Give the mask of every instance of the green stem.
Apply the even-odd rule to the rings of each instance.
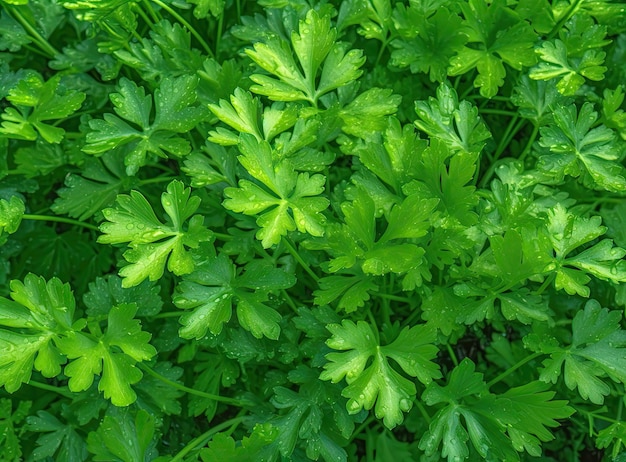
[[[524,120],[518,120],[518,116],[514,116],[511,120],[494,154],[493,161],[496,161],[509,145],[511,141],[516,134],[521,129],[525,122]]]
[[[415,399],[414,403],[417,408],[422,416],[426,421],[430,426],[431,420],[431,418],[427,412],[421,401]]]
[[[35,381],[33,379],[26,383],[31,386],[39,389],[53,392],[61,395],[68,398],[73,398],[74,394],[70,390],[65,387],[61,387],[53,386],[48,384]]]
[[[8,5],[4,5],[5,9],[6,7],[10,13],[35,40],[35,41],[41,49],[51,57],[55,56],[60,53],[27,21],[21,13],[18,8]]]
[[[624,422],[620,419],[615,419],[601,415],[577,408],[576,411],[587,416],[588,418],[597,419],[612,423],[622,423]]]
[[[249,406],[251,403],[247,401],[234,398],[225,397],[204,392],[187,387],[177,382],[170,380],[156,372],[148,366],[142,363],[138,363],[138,366],[147,373],[155,378],[172,387],[190,394],[220,402],[231,404],[237,406]]]
[[[546,38],[546,40],[550,40],[560,31],[563,26],[571,17],[575,15],[583,1],[584,0],[574,0],[567,12],[560,19]]]
[[[534,125],[533,130],[524,149],[520,155],[519,160],[523,162],[530,151],[534,143],[539,131],[538,125]]]
[[[163,312],[151,317],[151,319],[161,319],[168,318],[177,317],[181,316],[182,312],[176,311],[170,311],[166,312]]]
[[[313,279],[317,284],[319,281],[319,277],[314,273],[310,267],[302,258],[297,251],[292,243],[288,238],[284,238],[282,242],[284,243],[289,252],[300,265]]]
[[[288,304],[295,314],[298,314],[297,306],[291,297],[284,288],[281,292],[287,304]]]
[[[370,416],[354,430],[348,442],[350,443],[358,436],[362,433],[364,429],[368,427],[370,425],[375,421],[374,417],[370,415]]]
[[[151,5],[149,0],[143,0],[142,4],[143,3],[145,8],[141,8],[147,10],[150,15],[151,16],[154,23],[156,23],[160,22],[161,18],[159,16],[155,11]]]
[[[39,221],[57,222],[76,225],[95,231],[99,231],[98,227],[94,225],[80,221],[62,217],[51,216],[30,214],[24,214],[22,218],[25,219]]]
[[[486,109],[481,109],[478,111],[482,114],[504,115],[505,116],[517,118],[518,116],[517,112],[498,109],[484,108]]]
[[[222,233],[213,232],[213,235],[218,239],[222,241],[228,242],[233,240],[233,236],[228,234]]]
[[[486,385],[490,388],[495,384],[502,380],[521,367],[527,363],[533,360],[543,353],[536,352],[521,360],[493,379]]]
[[[406,303],[411,303],[412,300],[406,297],[397,296],[392,294],[387,294],[379,292],[375,292],[375,295],[380,298],[383,299],[401,302]]]
[[[206,444],[211,438],[215,434],[220,432],[226,428],[239,425],[245,418],[245,416],[239,416],[221,423],[195,438],[191,441],[177,454],[169,461],[172,462],[182,461],[186,455],[197,447]]]
[[[181,24],[188,29],[191,34],[195,37],[205,50],[211,58],[216,58],[213,52],[210,48],[207,43],[197,31],[193,26],[188,22],[177,12],[168,5],[160,0],[152,0],[154,3],[166,11],[171,15]]]
[[[459,366],[459,362],[456,355],[451,346],[447,341],[445,345],[449,355],[455,367]]]
[[[157,177],[155,178],[151,178],[143,180],[140,180],[140,185],[145,185],[150,184],[167,182],[171,181],[175,179],[175,177]]]

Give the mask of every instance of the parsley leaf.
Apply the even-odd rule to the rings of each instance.
[[[174,302],[180,308],[194,310],[183,315],[180,321],[183,326],[180,330],[180,335],[184,338],[202,338],[209,329],[215,336],[221,332],[224,324],[230,320],[233,304],[236,303],[237,316],[241,326],[248,330],[257,338],[266,337],[276,340],[280,333],[280,314],[272,307],[266,303],[270,292],[291,287],[296,281],[293,276],[262,261],[255,260],[247,264],[241,274],[227,256],[223,255],[210,258],[200,265],[178,285]]]
[[[122,286],[127,287],[135,286],[147,278],[153,281],[161,277],[167,262],[167,269],[177,275],[190,273],[195,268],[191,254],[185,247],[196,248],[203,242],[210,242],[213,234],[203,226],[203,216],[193,215],[200,205],[200,198],[191,195],[191,190],[185,187],[181,181],[174,180],[167,187],[167,192],[162,194],[161,202],[169,221],[164,224],[156,216],[151,206],[143,195],[137,191],[131,191],[131,195],[118,195],[116,208],[103,209],[103,214],[107,221],[101,224],[100,228],[103,233],[98,239],[99,243],[110,244],[129,243],[130,249],[124,253],[124,257],[130,264],[121,269],[119,273],[124,279]],[[189,219],[186,229],[182,226]]]
[[[276,160],[272,149],[266,141],[257,141],[253,136],[241,134],[239,147],[242,154],[239,159],[250,175],[263,184],[266,188],[246,179],[239,180],[239,188],[226,188],[224,193],[227,198],[223,204],[227,209],[248,215],[260,215],[256,221],[260,228],[256,235],[262,242],[263,247],[267,248],[279,243],[281,238],[289,232],[296,230],[318,236],[323,234],[325,218],[320,212],[327,208],[329,201],[320,195],[324,189],[324,176],[318,174],[296,173],[288,159]]]
[[[331,380],[334,384],[345,378],[348,385],[341,394],[348,399],[347,408],[352,415],[364,408],[368,410],[375,406],[375,416],[383,419],[385,426],[391,429],[403,421],[402,413],[410,411],[416,391],[415,385],[391,366],[388,359],[393,359],[405,373],[428,385],[432,379],[441,377],[438,367],[432,361],[438,350],[432,343],[435,339],[436,330],[426,326],[416,326],[402,330],[396,339],[388,345],[380,346],[377,341],[377,337],[369,324],[362,321],[355,323],[345,319],[341,324],[331,324],[326,327],[334,335],[326,342],[332,349],[346,351],[342,353],[330,353],[325,356],[329,361],[324,367],[325,371],[319,376],[323,380]],[[371,356],[373,360],[370,366],[365,367]]]
[[[38,73],[29,73],[10,90],[7,99],[16,107],[7,107],[0,117],[4,120],[0,129],[0,135],[21,140],[35,140],[40,136],[49,143],[61,143],[66,130],[47,122],[66,118],[80,107],[87,96],[81,92],[67,89],[60,85],[61,77],[54,77],[45,82]]]
[[[621,313],[602,308],[596,300],[589,300],[583,310],[578,312],[572,322],[571,346],[562,346],[554,338],[541,341],[537,334],[531,334],[525,338],[525,344],[532,349],[551,355],[544,361],[540,376],[541,381],[556,383],[564,368],[564,384],[571,390],[578,388],[581,397],[596,404],[602,404],[605,398],[610,392],[611,388],[603,378],[608,377],[617,383],[626,383],[626,361],[625,357],[626,332],[620,328]]]
[[[539,141],[540,145],[549,149],[552,154],[540,155],[538,168],[542,171],[549,172],[558,178],[567,175],[580,178],[583,183],[610,191],[626,191],[626,182],[624,168],[618,161],[621,154],[620,149],[615,141],[615,133],[604,125],[593,128],[598,116],[591,103],[585,102],[577,115],[575,106],[571,105],[567,106],[557,105],[553,111],[554,123],[540,129],[541,137]]]
[[[274,36],[265,43],[256,43],[253,49],[246,50],[247,55],[259,66],[279,79],[260,74],[254,74],[250,77],[255,83],[250,90],[276,101],[307,101],[316,106],[320,97],[359,78],[363,72],[359,68],[366,62],[360,50],[348,50],[346,45],[334,42],[338,31],[330,25],[330,15],[321,15],[314,10],[309,10],[305,19],[299,22],[299,30],[291,35],[291,45]],[[298,60],[298,65],[291,54],[292,47]]]
[[[471,0],[466,3],[459,3],[465,19],[464,24],[467,28],[468,44],[452,59],[448,73],[453,76],[463,74],[475,67],[478,71],[478,75],[474,81],[474,86],[480,88],[480,94],[486,98],[491,98],[497,94],[498,90],[504,83],[506,72],[503,62],[517,70],[534,65],[536,60],[533,48],[537,37],[531,26],[527,23],[516,18],[516,14],[507,7],[505,0],[498,0],[489,4],[484,0]]]
[[[167,157],[167,152],[176,156],[184,156],[192,150],[188,140],[176,135],[190,130],[208,116],[204,108],[192,105],[196,100],[196,87],[199,80],[194,76],[182,76],[177,78],[164,78],[155,92],[153,98],[145,94],[144,88],[123,77],[119,84],[119,93],[112,93],[110,97],[117,115],[106,113],[102,119],[94,119],[89,122],[92,131],[87,134],[87,143],[82,150],[90,154],[100,154],[113,150],[125,158],[126,172],[129,176],[135,175],[140,168],[146,164],[148,152],[163,157]],[[155,108],[154,119],[151,121],[153,101]]]
[[[476,153],[481,151],[484,145],[484,141],[491,137],[488,129],[479,116],[477,108],[467,101],[459,102],[457,92],[444,82],[437,88],[437,98],[429,97],[428,101],[417,101],[414,107],[419,119],[415,121],[415,125],[430,136],[441,140],[454,152]]]

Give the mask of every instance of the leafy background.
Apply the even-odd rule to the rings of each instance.
[[[259,0],[0,0],[0,386],[0,459],[8,461],[299,461],[495,460],[592,461],[626,460],[626,425],[623,420],[626,373],[626,259],[625,155],[626,3],[604,0],[408,0]]]

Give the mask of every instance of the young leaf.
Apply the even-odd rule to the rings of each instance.
[[[185,277],[178,287],[174,302],[180,308],[194,310],[184,314],[180,320],[181,324],[180,333],[181,337],[199,339],[206,335],[207,330],[216,335],[221,332],[224,324],[231,319],[233,303],[236,303],[238,320],[242,327],[249,331],[257,338],[267,337],[274,340],[278,339],[280,332],[279,322],[281,318],[279,313],[265,303],[271,291],[291,287],[296,281],[293,276],[262,261],[254,260],[246,265],[242,273],[238,274],[237,268],[226,255],[221,255],[208,259],[191,274]]]
[[[458,102],[458,97],[456,91],[444,82],[437,88],[437,98],[429,97],[428,101],[416,101],[415,110],[419,119],[415,121],[415,125],[430,136],[442,140],[452,152],[478,153],[482,150],[485,140],[491,137],[488,129],[479,116],[477,108],[467,101]]]
[[[138,410],[133,418],[132,412],[129,408],[119,409],[114,407],[109,409],[96,432],[90,432],[87,439],[88,449],[93,456],[93,461],[140,462],[147,462],[155,459],[158,453],[155,449],[156,442],[155,427],[155,418],[142,409]]]
[[[136,401],[136,394],[131,386],[141,380],[142,374],[135,364],[152,358],[157,352],[149,343],[152,334],[142,331],[140,322],[134,318],[137,309],[135,304],[122,304],[111,308],[108,317],[108,328],[105,334],[95,340],[80,332],[72,332],[56,341],[58,348],[72,361],[65,367],[64,372],[70,379],[68,385],[71,391],[80,391],[87,390],[93,382],[95,374],[101,376],[98,388],[115,406],[127,406]]]
[[[190,130],[207,117],[207,112],[201,107],[192,105],[196,100],[196,87],[199,80],[194,76],[182,76],[178,78],[164,78],[152,98],[145,94],[144,88],[125,78],[120,79],[119,93],[113,93],[110,97],[118,116],[108,113],[101,119],[94,119],[89,122],[92,131],[87,134],[87,143],[82,151],[92,154],[100,154],[112,150],[125,157],[126,173],[130,176],[135,175],[141,166],[146,164],[147,153],[151,153],[167,158],[167,152],[181,157],[192,151],[189,141],[176,135]],[[153,121],[151,122],[153,99],[155,108]]]
[[[224,193],[227,198],[223,204],[227,209],[248,215],[259,215],[257,222],[261,229],[255,234],[262,242],[263,247],[267,248],[279,243],[281,238],[289,232],[296,230],[316,236],[322,236],[324,229],[325,217],[320,213],[326,209],[329,203],[327,199],[320,196],[324,189],[324,176],[318,174],[296,173],[288,160],[276,161],[270,145],[265,141],[257,141],[252,135],[241,135],[240,148],[242,155],[238,158],[250,175],[262,183],[267,190],[248,180],[240,180],[238,188],[226,188]]]
[[[618,161],[620,157],[620,148],[616,141],[614,132],[603,125],[591,129],[597,119],[597,115],[591,103],[585,102],[577,115],[575,105],[564,106],[558,105],[553,109],[554,123],[540,129],[541,137],[539,141],[540,145],[549,149],[553,154],[540,155],[538,168],[558,178],[567,175],[580,178],[584,183],[594,187],[616,192],[626,190],[626,182],[624,168]]]
[[[476,67],[479,75],[474,79],[474,86],[480,88],[480,94],[486,98],[491,98],[497,94],[498,90],[504,83],[506,72],[503,62],[517,70],[534,65],[536,60],[533,48],[536,41],[537,36],[530,25],[516,17],[515,13],[508,8],[504,0],[495,1],[489,4],[484,0],[470,0],[469,2],[459,4],[465,18],[464,24],[467,26],[468,44],[452,59],[448,75],[461,75]]]
[[[10,90],[7,99],[16,107],[7,107],[1,116],[4,121],[0,130],[0,134],[10,138],[25,140],[35,140],[40,136],[49,143],[60,143],[66,131],[62,128],[46,122],[66,118],[80,107],[87,96],[81,92],[60,87],[60,77],[54,77],[45,82],[39,74],[29,73],[15,86]]]
[[[382,418],[386,427],[392,429],[403,421],[403,413],[411,409],[416,390],[415,385],[390,366],[388,359],[393,359],[405,373],[428,385],[432,379],[441,377],[437,364],[431,362],[437,352],[437,348],[431,344],[435,339],[436,330],[425,326],[416,326],[404,329],[393,342],[385,346],[380,346],[370,325],[360,320],[357,324],[345,319],[341,324],[332,324],[326,327],[334,335],[326,342],[332,349],[346,351],[342,353],[330,353],[326,355],[328,362],[319,378],[337,383],[345,378],[348,385],[341,394],[349,399],[346,406],[349,413],[354,414],[364,408],[368,410],[375,406],[376,417]],[[373,360],[370,366],[366,367],[371,356]]]
[[[25,206],[23,201],[19,197],[14,195],[8,201],[4,199],[0,199],[0,245],[4,244],[8,238],[7,234],[15,233],[18,229],[25,211]]]
[[[360,68],[365,62],[362,52],[355,50],[347,51],[347,47],[335,41],[337,33],[335,28],[331,27],[329,15],[321,15],[314,10],[309,10],[304,20],[300,21],[298,31],[291,34],[291,45],[279,38],[273,37],[265,43],[255,43],[254,49],[246,51],[248,55],[258,66],[279,78],[278,79],[260,74],[254,74],[250,77],[256,84],[251,87],[251,91],[266,96],[273,101],[308,101],[316,106],[319,98],[330,91],[346,85],[355,80],[362,74]],[[290,47],[294,50],[298,63],[294,60]]]
[[[610,393],[611,388],[603,378],[608,377],[617,383],[626,383],[626,332],[620,328],[621,312],[601,308],[597,301],[591,300],[586,303],[584,310],[578,312],[572,323],[572,332],[571,345],[567,347],[560,345],[556,342],[542,342],[535,333],[525,338],[526,345],[532,349],[551,355],[544,361],[539,380],[555,383],[562,374],[566,385],[571,390],[577,388],[582,398],[590,401],[595,404],[603,404],[605,396]]]
[[[130,195],[117,195],[117,208],[109,208],[102,211],[107,221],[101,224],[100,228],[103,233],[98,239],[98,243],[115,244],[128,242],[130,247],[123,255],[130,264],[121,269],[119,273],[124,279],[122,286],[126,288],[137,285],[147,278],[153,281],[161,277],[167,262],[167,269],[177,275],[187,274],[193,271],[194,265],[190,252],[185,247],[196,248],[203,242],[210,242],[213,234],[203,226],[203,217],[199,215],[192,216],[200,204],[200,198],[191,195],[191,190],[185,187],[181,181],[175,179],[167,187],[167,191],[162,194],[161,203],[169,219],[165,225],[156,216],[150,204],[140,192],[132,190]],[[182,225],[189,219],[186,229]]]

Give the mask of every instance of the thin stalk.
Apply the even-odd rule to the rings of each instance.
[[[493,379],[487,384],[488,388],[492,387],[495,384],[502,380],[521,367],[527,363],[533,360],[543,354],[539,352],[535,352],[521,360]]]
[[[13,7],[9,7],[9,12],[35,40],[38,46],[51,57],[55,56],[60,53],[27,21],[18,9]],[[5,5],[6,8],[9,5]]]
[[[406,297],[397,296],[392,294],[388,294],[379,292],[374,292],[374,294],[378,297],[382,299],[401,302],[406,303],[410,303],[412,300]]]
[[[65,387],[59,387],[39,382],[32,380],[26,383],[31,386],[39,389],[53,392],[61,395],[68,398],[73,398],[74,394],[70,390]]]
[[[538,125],[534,125],[533,130],[524,149],[520,155],[519,160],[523,162],[530,151],[535,141],[539,131]]]
[[[149,0],[143,0],[142,2],[144,6],[144,7],[148,12],[152,18],[153,22],[156,23],[160,22],[161,19],[158,14],[153,8]]]
[[[300,265],[313,279],[317,284],[319,281],[319,277],[314,273],[310,267],[302,258],[297,251],[292,243],[288,238],[283,238],[283,242],[289,252]]]
[[[576,14],[582,3],[582,0],[574,0],[569,9],[555,25],[551,32],[550,32],[546,38],[546,40],[552,39],[561,30],[563,26],[570,18]]]
[[[368,427],[371,423],[375,421],[374,417],[370,415],[370,416],[354,430],[348,442],[351,443],[354,439],[356,437],[361,434],[364,429]]]
[[[513,138],[522,127],[525,122],[524,120],[518,120],[518,116],[513,117],[508,125],[504,135],[501,140],[494,154],[493,161],[497,160],[500,156],[505,150],[510,143]]]
[[[211,58],[216,58],[213,52],[207,43],[197,31],[196,29],[177,12],[168,5],[160,0],[150,0],[152,1],[166,11],[171,15],[189,31],[198,41],[202,46],[207,53]]]
[[[222,241],[228,242],[233,240],[233,236],[229,235],[229,234],[213,232],[213,235],[218,239]]]
[[[456,367],[460,364],[459,363],[458,359],[449,342],[448,343],[447,341],[445,345],[449,355],[455,367]]]
[[[155,371],[148,366],[139,362],[138,366],[147,373],[155,378],[172,387],[190,394],[201,397],[213,400],[214,401],[226,403],[241,407],[251,405],[248,401],[216,395],[204,392],[187,387],[181,384],[168,379]]]
[[[431,417],[430,417],[422,403],[418,399],[414,400],[415,405],[420,412],[420,413],[425,420],[430,426],[431,421]]]
[[[155,178],[151,178],[143,180],[140,180],[140,185],[144,185],[158,183],[166,182],[171,181],[175,179],[175,177],[157,177]]]
[[[297,307],[297,306],[290,295],[289,295],[285,289],[282,289],[281,292],[286,302],[295,314],[298,314]]]
[[[169,462],[175,462],[182,461],[186,455],[197,447],[204,444],[210,440],[213,435],[220,432],[226,428],[239,425],[245,418],[245,416],[238,416],[213,427],[206,432],[193,439],[177,454]]]
[[[174,311],[170,311],[166,312],[163,312],[153,316],[151,316],[151,319],[161,319],[175,317],[179,317],[184,312]]]
[[[39,221],[58,222],[62,223],[71,224],[89,229],[95,231],[99,231],[99,227],[81,221],[75,220],[69,218],[52,216],[41,215],[29,214],[25,214],[21,217],[24,219]]]
[[[580,409],[576,409],[576,411],[588,417],[588,418],[597,419],[612,423],[623,423],[623,421],[621,420],[615,419],[601,415],[597,414],[584,410]]]

